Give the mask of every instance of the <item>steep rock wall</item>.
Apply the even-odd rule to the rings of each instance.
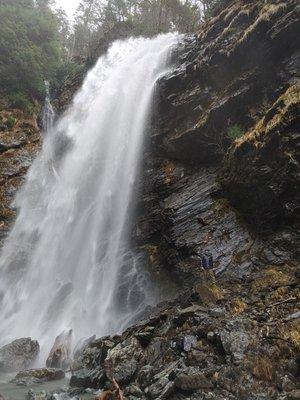
[[[299,52],[297,46],[297,33],[299,29],[299,6],[293,0],[285,2],[252,2],[234,1],[216,17],[205,24],[197,36],[186,39],[179,51],[178,68],[171,74],[162,79],[159,85],[157,113],[151,138],[151,145],[145,157],[146,161],[140,215],[137,225],[138,239],[148,246],[154,264],[164,266],[175,272],[183,273],[192,280],[201,275],[201,258],[205,253],[212,254],[217,274],[227,269],[238,274],[249,274],[254,266],[272,263],[283,264],[297,258],[297,212],[299,208],[299,129],[297,124],[299,116]],[[243,136],[234,143],[229,135],[230,127],[238,126]]]
[[[10,109],[6,102],[1,102],[0,107],[0,247],[3,240],[6,236],[8,231],[15,216],[16,211],[13,206],[12,202],[17,190],[23,182],[27,171],[31,164],[39,148],[41,136],[37,122],[36,117],[26,115],[23,111],[15,109]]]

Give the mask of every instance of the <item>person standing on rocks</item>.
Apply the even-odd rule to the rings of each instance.
[[[214,269],[213,268],[213,258],[211,254],[204,254],[202,257],[202,267],[206,270]]]

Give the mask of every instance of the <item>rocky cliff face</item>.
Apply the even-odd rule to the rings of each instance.
[[[0,245],[5,237],[12,222],[15,216],[15,211],[12,202],[17,190],[23,182],[25,175],[35,156],[40,144],[40,134],[36,119],[34,116],[29,117],[20,110],[10,109],[5,102],[1,102],[0,105]]]
[[[146,156],[147,163],[143,179],[146,183],[142,194],[141,217],[137,225],[140,240],[158,247],[155,252],[162,264],[174,269],[198,275],[202,255],[206,253],[212,254],[217,272],[234,270],[244,274],[250,273],[253,263],[283,263],[297,256],[296,238],[297,212],[299,208],[299,134],[297,126],[299,115],[299,53],[297,49],[297,32],[299,28],[296,2],[245,2],[237,1],[230,4],[222,13],[204,25],[196,38],[188,38],[180,51],[179,68],[160,82],[159,91],[158,117],[153,131],[151,148]],[[233,142],[231,131],[237,131],[241,138]]]

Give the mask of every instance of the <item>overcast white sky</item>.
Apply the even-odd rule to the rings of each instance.
[[[66,10],[67,14],[68,14],[69,18],[71,18],[78,5],[80,1],[81,0],[56,0],[56,5],[57,7],[61,7]]]

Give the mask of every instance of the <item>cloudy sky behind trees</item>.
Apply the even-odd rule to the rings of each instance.
[[[80,1],[81,0],[56,0],[56,3],[57,7],[61,7],[66,10],[67,14],[68,14],[69,18],[71,18],[77,7]]]

